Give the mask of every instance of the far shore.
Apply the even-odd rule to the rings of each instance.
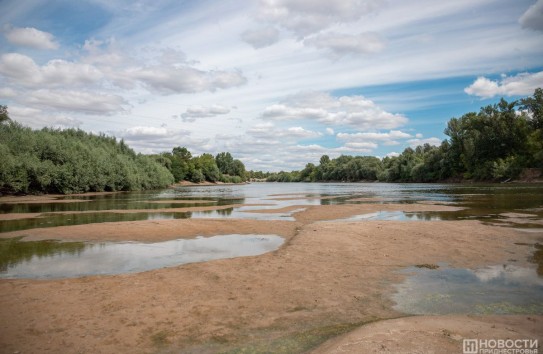
[[[238,183],[211,182],[207,181],[197,183],[189,181],[181,181],[164,188],[214,186],[221,186],[244,185],[255,183],[323,183],[327,184],[342,183],[381,183],[385,184],[389,183],[394,184],[429,184],[427,185],[440,184],[479,185],[498,184],[505,184],[509,185],[522,184],[543,184],[543,179],[521,179],[504,182],[495,181],[449,180],[434,182],[385,182],[374,180],[346,181],[327,181],[305,182],[270,182],[259,180],[254,180]],[[123,193],[136,192],[137,190],[132,191],[114,191],[90,192],[63,194],[54,193],[50,194],[46,193],[32,194],[33,193],[23,194],[0,194],[0,204],[5,203],[56,203],[81,202],[87,200],[65,199],[59,199],[66,197],[88,197]]]

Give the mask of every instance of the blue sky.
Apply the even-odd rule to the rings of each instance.
[[[543,0],[459,0],[442,3],[430,0],[345,0],[163,1],[67,0],[2,0],[0,10],[0,104],[6,104],[13,119],[32,127],[78,127],[89,132],[101,132],[125,139],[138,152],[153,153],[170,150],[176,146],[185,146],[195,153],[229,151],[249,168],[273,171],[299,169],[309,162],[317,163],[321,155],[393,155],[421,143],[440,144],[447,120],[504,98],[512,100],[529,95],[543,84]]]

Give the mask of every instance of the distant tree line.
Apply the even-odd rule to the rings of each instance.
[[[236,183],[244,182],[247,179],[245,165],[238,159],[234,159],[229,152],[222,152],[213,157],[213,155],[206,153],[199,156],[193,157],[190,151],[184,147],[174,147],[171,153],[167,152],[152,156],[156,161],[169,170],[176,183],[185,180],[197,183],[205,181],[213,182]]]
[[[245,166],[240,160],[236,160],[227,151],[214,156],[205,153],[194,158],[185,147],[175,147],[172,152],[155,155],[145,155],[136,153],[121,140],[101,134],[97,135],[88,133],[78,129],[61,129],[46,128],[39,130],[33,130],[11,120],[6,106],[0,106],[0,194],[35,193],[59,193],[63,194],[89,192],[138,190],[162,188],[183,180],[237,183],[244,182],[246,178]]]
[[[504,98],[497,104],[484,107],[477,113],[468,113],[459,118],[452,118],[448,123],[444,133],[450,137],[439,146],[424,145],[405,149],[399,156],[380,159],[368,156],[341,156],[332,160],[326,155],[322,156],[318,166],[308,163],[303,170],[299,171],[273,173],[267,176],[267,181],[288,182],[341,181],[426,182],[469,180],[482,181],[502,181],[518,177],[524,168],[534,168],[543,169],[543,90],[539,87],[531,97],[508,103]]]

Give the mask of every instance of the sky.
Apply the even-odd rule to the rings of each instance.
[[[406,148],[426,143],[438,146],[446,137],[443,132],[449,119],[500,101],[501,96],[510,101],[531,95],[536,87],[543,87],[543,0],[465,0],[445,1],[423,0],[260,0],[248,1],[170,0],[138,1],[94,0],[0,0],[0,104],[7,105],[12,119],[31,127],[77,128],[122,138],[139,153],[159,153],[184,145],[195,155],[228,151],[245,163],[247,169],[270,171],[302,169],[307,162],[318,163],[320,156],[360,155],[395,156]]]

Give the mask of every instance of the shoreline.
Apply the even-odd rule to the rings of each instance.
[[[163,188],[146,190],[147,191],[169,189],[167,188],[186,187],[213,186],[227,186],[267,183],[275,184],[290,183],[307,183],[312,184],[316,183],[331,184],[346,184],[350,183],[355,184],[411,184],[432,185],[441,184],[448,185],[452,184],[467,185],[520,185],[543,184],[543,178],[536,180],[517,180],[506,182],[478,181],[471,181],[467,180],[459,181],[419,182],[393,182],[371,181],[326,181],[304,182],[276,182],[258,181],[235,183],[213,182],[204,182],[196,183],[188,181],[179,182]],[[90,192],[66,194],[49,194],[45,193],[37,194],[0,194],[0,204],[5,203],[9,203],[18,201],[27,202],[41,203],[50,198],[51,201],[45,201],[55,203],[75,202],[78,200],[59,200],[59,198],[72,197],[80,196],[81,197],[87,197],[125,193],[138,192],[138,190],[132,191],[118,191]]]

